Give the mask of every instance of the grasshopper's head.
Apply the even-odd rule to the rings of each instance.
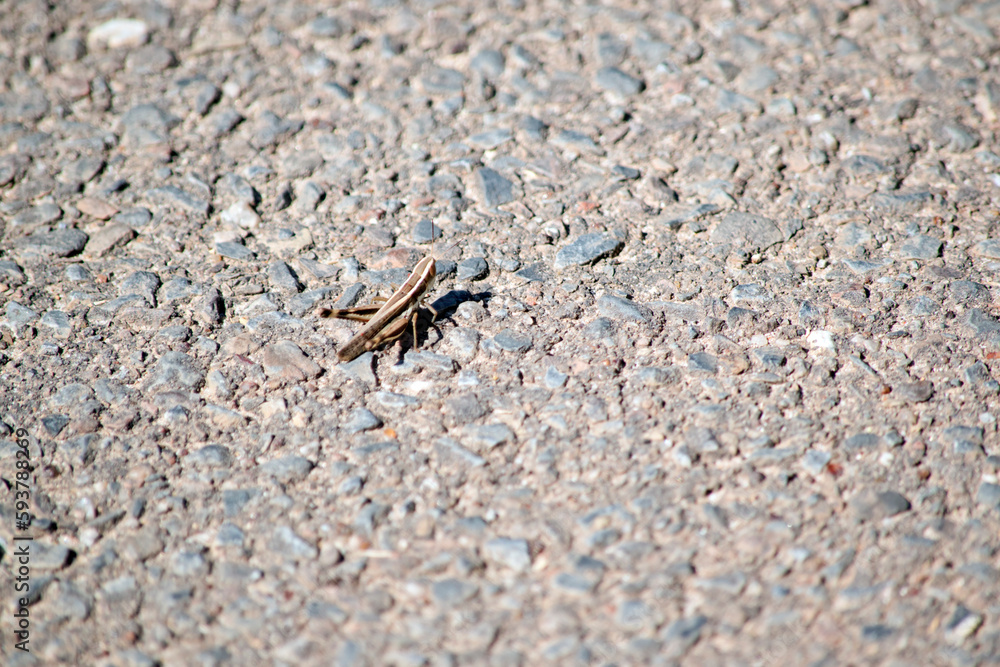
[[[413,271],[419,275],[424,287],[421,291],[421,297],[433,289],[436,283],[436,261],[433,256],[428,256],[421,260]]]

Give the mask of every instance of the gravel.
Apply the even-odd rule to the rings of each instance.
[[[986,664],[1000,652],[998,617],[1000,323],[995,305],[1000,265],[998,14],[989,3],[786,3],[638,3],[626,9],[516,2],[423,6],[400,3],[83,3],[3,3],[6,44],[0,122],[0,478],[15,481],[18,427],[30,432],[31,655],[0,644],[0,664],[180,664]],[[317,309],[365,306],[390,295],[427,253],[438,268],[416,328],[345,364],[335,355],[364,323],[316,317]],[[14,590],[16,497],[0,499],[0,587]]]

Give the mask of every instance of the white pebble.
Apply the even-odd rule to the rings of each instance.
[[[807,341],[812,348],[819,349],[826,349],[836,352],[836,346],[832,335],[829,331],[821,330],[814,330],[808,334]]]
[[[136,47],[145,43],[148,37],[149,31],[146,22],[134,19],[112,19],[94,28],[88,33],[87,42],[89,47],[102,46],[112,49],[123,47]]]

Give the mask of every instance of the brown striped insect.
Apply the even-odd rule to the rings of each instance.
[[[414,347],[417,341],[416,325],[422,301],[436,282],[436,268],[434,256],[428,256],[419,261],[406,281],[387,299],[377,297],[372,305],[338,309],[323,308],[317,312],[320,317],[358,320],[367,323],[337,353],[338,358],[345,362],[350,361],[364,353],[396,339],[405,333],[407,325],[412,322]],[[435,319],[439,313],[431,307],[427,306]]]

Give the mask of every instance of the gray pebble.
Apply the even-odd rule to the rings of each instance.
[[[468,143],[474,147],[484,150],[492,150],[511,140],[513,136],[510,130],[503,128],[495,128],[490,130],[472,135],[468,139]],[[486,189],[481,184],[480,187]]]
[[[945,146],[948,150],[959,153],[968,151],[979,145],[980,139],[973,131],[961,124],[956,122],[945,123],[941,128],[945,141]]]
[[[51,232],[39,233],[17,239],[14,243],[16,247],[26,251],[48,257],[68,257],[79,253],[85,248],[89,236],[78,229],[68,228]]]
[[[562,130],[553,136],[550,136],[550,141],[558,147],[582,153],[587,153],[595,155],[604,155],[605,151],[599,146],[587,135],[574,130]]]
[[[488,424],[474,427],[467,431],[465,440],[474,450],[482,452],[492,449],[506,442],[510,442],[514,439],[514,435],[510,428],[503,424],[497,423],[493,424]]]
[[[763,305],[773,300],[772,295],[759,284],[754,283],[752,284],[738,285],[730,291],[730,299],[735,302],[741,302],[756,305]]]
[[[257,489],[224,489],[222,492],[222,497],[224,512],[227,517],[235,516],[241,513],[246,505],[252,500],[262,493]]]
[[[489,272],[489,267],[484,257],[472,257],[463,260],[457,264],[457,280],[462,281],[470,281],[481,280],[487,276]]]
[[[281,261],[275,261],[268,265],[267,272],[268,279],[273,289],[280,291],[296,293],[302,290],[303,287],[295,273],[289,265]]]
[[[349,362],[339,364],[338,368],[363,384],[373,388],[376,384],[376,378],[373,369],[374,354],[369,351],[361,355],[357,358]]]
[[[420,78],[420,82],[425,92],[432,94],[436,94],[445,95],[462,93],[465,82],[465,76],[458,70],[436,67]]]
[[[346,622],[349,618],[348,614],[335,604],[318,600],[312,600],[306,604],[305,609],[307,616],[311,619],[327,621],[340,625]]]
[[[240,202],[252,207],[257,206],[261,200],[260,196],[256,189],[243,177],[231,172],[226,172],[216,183],[217,192],[224,197],[231,199],[236,202]]]
[[[237,126],[245,120],[244,116],[233,109],[222,109],[213,113],[209,119],[209,123],[212,137],[217,139],[228,134]]]
[[[456,272],[457,268],[457,264],[455,262],[448,260],[437,260],[435,263],[436,275],[438,280],[451,274]]]
[[[776,71],[770,67],[765,65],[757,65],[750,69],[741,76],[741,87],[745,90],[751,92],[759,92],[766,91],[777,83],[780,77]]]
[[[486,167],[482,167],[476,171],[475,177],[484,205],[488,208],[493,208],[514,201],[513,183],[493,169]]]
[[[92,180],[104,169],[105,163],[104,159],[100,157],[94,156],[92,157],[83,157],[69,164],[62,172],[61,177],[65,180],[72,182],[88,183]]]
[[[486,560],[501,565],[518,572],[524,572],[530,568],[532,560],[528,542],[522,539],[504,538],[496,538],[485,542],[483,549],[483,555]]]
[[[41,418],[41,422],[46,431],[53,437],[57,436],[68,424],[70,420],[68,416],[64,415],[53,414]]]
[[[620,181],[628,181],[640,179],[641,173],[638,169],[621,165],[617,165],[612,168],[612,171],[613,180]]]
[[[848,157],[842,161],[842,165],[845,170],[857,177],[874,176],[878,176],[889,173],[890,170],[883,161],[869,155],[858,154]]]
[[[940,304],[928,297],[924,296],[919,296],[907,302],[907,306],[911,315],[922,316],[932,315],[938,312],[941,308]]]
[[[15,328],[22,326],[31,322],[39,317],[37,312],[14,301],[8,301],[6,307],[6,319],[8,324]]]
[[[125,131],[126,139],[140,146],[166,141],[169,130],[180,123],[180,119],[164,111],[154,104],[142,104],[131,107],[121,118],[121,123]]]
[[[598,311],[602,316],[617,320],[631,321],[636,322],[648,322],[652,313],[646,308],[626,299],[611,295],[603,295],[597,299],[597,305]]]
[[[494,343],[503,350],[510,352],[522,353],[528,351],[532,345],[531,336],[520,334],[509,328],[505,328],[493,338]]]
[[[675,230],[679,229],[685,222],[695,222],[720,211],[721,209],[718,205],[710,203],[704,203],[681,213],[671,213],[662,215],[659,220],[663,225],[670,229]],[[703,231],[701,230],[692,230],[695,231]]]
[[[93,434],[85,434],[67,441],[58,448],[62,455],[74,465],[81,467],[89,465],[93,461],[96,451],[92,445],[95,437]],[[75,409],[73,412],[79,415],[81,411]],[[89,509],[93,512],[93,506],[90,504]],[[86,500],[87,504],[91,501]]]
[[[450,607],[459,605],[473,598],[479,591],[478,586],[474,583],[452,578],[436,582],[431,587],[431,593],[434,600],[438,605]]]
[[[530,282],[545,282],[550,278],[545,270],[545,266],[544,262],[537,262],[516,271],[515,275]]]
[[[0,260],[0,281],[10,286],[18,286],[23,284],[28,280],[22,269],[15,262],[7,260]],[[80,265],[70,265],[67,269],[67,277],[69,277],[68,271],[71,267]]]
[[[203,199],[198,198],[173,185],[167,185],[148,190],[146,195],[149,200],[156,204],[206,216],[210,210],[210,203]]]
[[[327,287],[311,290],[293,296],[287,300],[286,305],[288,312],[295,317],[301,317],[310,312],[321,302],[329,297],[333,293],[333,288]]]
[[[277,527],[272,534],[272,538],[268,546],[274,552],[280,555],[287,556],[297,559],[315,560],[319,555],[319,550],[309,542],[294,532],[290,526],[284,525]]]
[[[574,265],[589,265],[601,259],[617,254],[625,244],[608,234],[596,233],[582,235],[558,251],[553,266],[558,271]]]
[[[927,191],[918,191],[903,193],[884,193],[880,192],[874,193],[869,197],[869,201],[873,208],[877,210],[900,214],[911,214],[919,212],[925,205],[932,201],[932,194]]]
[[[688,356],[687,361],[689,370],[699,372],[705,372],[713,374],[718,373],[718,362],[715,357],[707,353],[695,353]]]
[[[633,41],[631,47],[631,51],[634,56],[644,61],[647,66],[654,67],[668,60],[673,52],[673,48],[669,43],[653,39],[638,38]]]
[[[973,247],[976,254],[992,259],[1000,259],[1000,239],[988,239],[978,243]]]
[[[379,427],[384,423],[373,413],[365,408],[355,408],[348,416],[344,428],[346,432],[351,434],[374,429]]]
[[[221,242],[216,244],[215,249],[218,254],[223,257],[243,261],[250,261],[256,258],[256,254],[240,243],[231,241]]]
[[[305,478],[313,468],[314,464],[307,459],[300,456],[291,455],[272,460],[265,463],[260,466],[260,472],[273,478],[284,484],[296,482]]]
[[[405,355],[404,360],[409,363],[412,363],[415,367],[431,371],[443,373],[451,373],[455,371],[457,366],[455,362],[452,358],[445,355],[436,353],[423,351],[409,350]]]
[[[598,61],[605,66],[611,66],[619,64],[625,58],[626,50],[626,46],[623,41],[611,33],[606,32],[598,35],[596,42],[596,56]]]
[[[261,364],[268,376],[283,379],[294,382],[300,382],[317,376],[322,372],[322,368],[306,356],[304,352],[294,342],[287,340],[279,340],[264,348],[261,355]]]
[[[591,339],[605,341],[609,342],[613,345],[616,329],[615,324],[610,318],[604,317],[598,317],[584,327],[583,331],[586,338]]]
[[[478,349],[480,338],[479,332],[474,329],[466,327],[457,327],[448,331],[445,339],[447,343],[454,351],[461,360],[467,361],[472,359],[475,355]]]
[[[67,547],[60,545],[50,545],[40,541],[34,540],[30,548],[31,555],[30,561],[31,567],[43,571],[55,571],[63,569],[69,562],[75,553]]]
[[[341,495],[355,495],[361,492],[364,486],[364,479],[359,476],[352,476],[345,479],[338,487],[337,493]]]
[[[14,216],[10,221],[13,226],[32,229],[60,219],[63,215],[62,209],[57,205],[50,203],[43,203],[25,210]]]
[[[137,207],[121,211],[113,216],[112,220],[117,223],[123,224],[133,228],[142,227],[149,223],[152,219],[152,214],[148,209],[141,207]]]
[[[823,471],[826,466],[830,461],[832,457],[831,453],[820,450],[808,449],[802,459],[802,464],[805,469],[813,475],[817,475]]]
[[[877,447],[882,443],[882,438],[875,434],[871,433],[859,433],[846,438],[842,443],[845,448],[849,450],[870,449]]]
[[[719,92],[716,103],[717,110],[721,113],[728,113],[732,112],[750,115],[761,113],[763,109],[759,102],[747,96],[731,91],[722,89]]]
[[[786,363],[786,355],[782,352],[780,348],[772,347],[754,348],[752,355],[756,359],[766,368],[772,371],[776,371]]]
[[[911,504],[904,496],[894,491],[878,492],[877,499],[881,509],[885,516],[893,516],[900,513],[911,510]]]
[[[435,444],[435,448],[437,453],[445,458],[455,459],[471,467],[481,467],[486,465],[486,460],[480,456],[465,448],[450,438],[444,437],[437,440]]]
[[[205,558],[200,552],[194,551],[181,551],[174,554],[171,558],[170,570],[175,576],[184,577],[203,577],[208,573],[209,565]]]
[[[172,351],[164,354],[157,362],[148,381],[147,390],[167,384],[175,384],[192,389],[196,389],[203,383],[204,373],[190,356],[182,352]]]
[[[940,256],[943,244],[941,240],[924,235],[916,235],[903,242],[896,250],[896,254],[902,259],[929,260]]]
[[[948,291],[956,300],[964,302],[971,301],[987,300],[990,295],[990,291],[986,286],[976,282],[965,280],[957,280],[950,283],[948,287]]]
[[[340,271],[338,267],[328,264],[321,263],[307,257],[299,257],[297,260],[298,264],[314,277],[321,280],[325,280],[337,277]]]
[[[448,400],[445,405],[446,413],[458,423],[461,424],[469,423],[487,414],[487,410],[475,395],[464,393]]]
[[[749,252],[758,252],[784,241],[784,234],[773,220],[762,216],[739,212],[729,212],[710,233],[710,241],[715,245],[732,244]]]
[[[517,126],[532,140],[540,142],[545,140],[548,130],[548,126],[540,120],[532,116],[523,116]]]
[[[50,310],[43,315],[40,321],[40,324],[50,329],[57,338],[68,338],[72,331],[72,326],[66,313],[58,310]]]
[[[131,274],[122,281],[118,286],[118,292],[120,296],[138,295],[142,297],[150,307],[156,307],[156,293],[161,284],[160,278],[154,273],[147,271],[136,271]]]
[[[640,369],[636,375],[636,380],[643,385],[649,387],[654,387],[677,383],[681,378],[681,372],[675,367],[647,367]]]
[[[184,462],[195,467],[228,468],[232,465],[233,457],[229,449],[221,445],[208,445],[191,453],[185,457]]]
[[[610,92],[623,97],[627,97],[642,92],[645,88],[645,83],[640,79],[634,77],[626,73],[615,67],[603,67],[595,74],[595,82],[598,87],[606,92]]]
[[[893,395],[912,403],[919,403],[928,401],[933,395],[934,391],[931,381],[920,381],[912,383],[904,383],[897,385],[893,388]]]
[[[430,219],[424,218],[415,225],[411,233],[411,238],[414,243],[428,243],[434,241],[442,236],[442,232],[441,228],[433,223]]]
[[[6,186],[17,182],[21,180],[27,172],[27,170],[31,163],[31,159],[26,155],[16,153],[0,156],[0,186]]]
[[[274,145],[280,141],[295,134],[301,130],[304,125],[304,120],[282,118],[269,111],[258,115],[250,141],[251,146],[258,150],[264,149]]]
[[[199,287],[186,278],[172,278],[163,284],[163,285],[157,293],[160,301],[167,303],[181,299],[187,299],[201,292]]]
[[[568,379],[568,375],[559,371],[555,366],[549,366],[544,377],[544,385],[550,389],[557,389],[565,385],[565,384]]]
[[[679,619],[666,627],[660,636],[669,648],[664,654],[677,656],[682,655],[687,648],[698,641],[704,628],[708,622],[708,618],[701,615]]]
[[[976,335],[984,338],[995,335],[1000,331],[1000,323],[985,311],[979,308],[971,308],[966,314],[964,318],[964,322]]]
[[[469,66],[471,70],[477,72],[486,78],[491,80],[496,79],[502,75],[505,67],[505,59],[500,51],[489,49],[478,52],[470,61]]]
[[[375,528],[385,521],[389,514],[390,507],[379,503],[370,503],[362,506],[351,524],[363,534],[371,535]],[[394,445],[393,450],[397,449]]]
[[[992,509],[1000,509],[1000,484],[988,482],[982,482],[980,485],[976,495],[976,503],[980,505],[984,505]]]
[[[304,211],[315,211],[326,196],[325,191],[317,184],[311,180],[300,183],[295,190],[295,200],[297,207]]]
[[[220,525],[215,538],[214,545],[220,547],[235,547],[240,548],[244,546],[245,540],[245,533],[236,525],[227,521]]]
[[[912,98],[907,98],[892,105],[888,113],[889,118],[899,122],[911,119],[915,116],[919,103],[918,99]]]
[[[420,401],[414,397],[397,393],[385,391],[378,391],[373,397],[375,401],[379,406],[388,410],[400,410],[419,405]]]

